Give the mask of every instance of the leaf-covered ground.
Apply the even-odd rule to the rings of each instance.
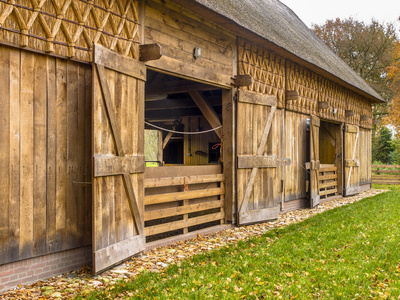
[[[300,222],[322,212],[356,202],[364,198],[369,198],[383,191],[375,189],[352,197],[335,199],[324,203],[313,209],[303,209],[285,213],[280,215],[278,220],[254,225],[238,227],[207,236],[199,236],[195,239],[177,243],[167,247],[158,248],[127,261],[113,269],[96,276],[91,276],[89,268],[83,268],[79,271],[55,277],[26,286],[22,286],[16,289],[3,294],[0,298],[13,299],[72,298],[79,294],[82,299],[95,290],[104,292],[103,296],[108,298],[129,297],[137,294],[137,298],[176,298],[197,297],[192,289],[199,292],[205,289],[212,297],[220,295],[213,290],[221,288],[221,298],[240,298],[247,289],[243,287],[245,281],[239,279],[247,277],[254,281],[255,287],[260,288],[267,282],[260,275],[259,262],[252,262],[241,254],[237,255],[241,248],[255,249],[260,245],[265,249],[274,245],[277,233],[269,237],[263,237],[264,241],[240,242],[252,237],[260,236],[277,228]],[[228,275],[227,270],[230,269],[205,255],[201,262],[191,261],[186,261],[182,266],[182,261],[190,259],[193,255],[206,253],[215,249],[221,249],[223,256],[219,259],[223,261],[225,256],[239,256],[234,261],[243,261],[242,266],[234,266],[241,274],[234,271]],[[189,282],[182,282],[175,292],[169,287],[164,288],[155,284],[158,279],[163,286],[171,279],[182,281],[186,273]],[[264,297],[269,298],[283,296],[279,280],[272,288],[268,288]],[[204,275],[194,276],[199,270],[189,274],[183,268],[186,263],[192,268],[197,265],[202,266],[207,270],[206,277]],[[281,270],[278,277],[294,280],[299,275],[295,271]],[[248,291],[248,298],[262,298],[264,291],[257,295],[256,290]],[[223,288],[219,282],[226,282],[231,275],[232,290]],[[263,253],[255,254],[248,257],[262,257],[263,261],[270,256]],[[144,289],[154,290],[160,289],[161,295],[157,295]],[[304,277],[310,279],[314,278],[309,276],[313,273],[305,270]],[[208,272],[212,270],[219,265],[219,270],[216,274]],[[390,192],[388,197],[398,197],[397,192]],[[267,270],[264,275],[275,276],[273,272]],[[375,298],[387,296],[386,292],[382,294],[376,294]],[[245,276],[241,270],[252,269]],[[299,299],[306,298],[307,294],[299,294]],[[98,294],[90,297],[95,298],[102,296]],[[283,236],[279,230],[279,240]],[[217,251],[210,254],[218,256]],[[139,275],[149,271],[151,274]],[[120,285],[116,285],[117,281],[122,281]],[[187,294],[178,294],[185,290]],[[208,296],[202,293],[201,298]],[[313,252],[307,251],[305,256]],[[323,294],[322,298],[330,298]],[[181,264],[181,266],[172,266],[175,264]],[[151,273],[160,273],[152,276]],[[267,263],[273,264],[273,260]]]
[[[381,299],[400,299],[400,188],[392,187],[390,191],[352,204],[324,212],[302,222],[274,229],[261,236],[240,241],[235,244],[226,245],[217,250],[209,251],[172,265],[158,273],[146,272],[132,280],[107,287],[89,296],[93,299],[107,298],[158,299],[266,299],[271,298],[298,299],[363,299],[368,298]]]

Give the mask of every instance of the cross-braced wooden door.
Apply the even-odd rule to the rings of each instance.
[[[92,130],[93,142],[93,271],[97,273],[143,250],[145,246],[144,225],[144,195],[143,176],[145,163],[144,158],[144,85],[146,77],[146,70],[144,64],[101,47],[95,44],[93,59],[93,126]]]
[[[310,175],[309,180],[310,206],[313,207],[317,206],[320,202],[320,198],[319,175],[320,166],[319,151],[319,137],[320,119],[316,116],[312,115],[310,118],[310,135],[309,139],[310,157],[310,161],[307,165],[307,169],[309,169],[309,173]]]
[[[357,194],[360,192],[360,187],[359,156],[359,127],[352,125],[345,125],[344,128],[344,196],[349,196]]]
[[[278,157],[282,149],[281,145],[282,127],[279,122],[280,111],[278,112],[276,108],[276,97],[240,90],[238,91],[237,122],[236,126],[237,132],[237,185],[238,215],[237,220],[239,225],[269,220],[277,218],[280,210],[279,203],[281,196],[282,189],[281,174],[277,167],[283,161]]]

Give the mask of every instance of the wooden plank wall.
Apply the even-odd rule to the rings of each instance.
[[[163,1],[148,1],[145,13],[145,43],[159,43],[162,48],[163,57],[159,60],[146,62],[148,66],[155,68],[189,77],[230,87],[231,81],[233,74],[235,38],[226,34],[223,30],[218,30],[210,24],[206,25],[208,23],[203,19],[197,19],[193,14],[188,18],[188,12],[174,6],[170,6]],[[201,48],[201,56],[195,60],[193,56],[193,52],[195,47]]]
[[[360,148],[360,185],[368,184],[372,182],[372,170],[371,172],[372,166],[372,131],[368,129],[360,128],[359,136]]]
[[[286,111],[285,129],[286,133],[285,137],[286,153],[286,157],[291,158],[291,164],[286,167],[285,178],[285,200],[288,201],[302,198],[307,196],[306,191],[306,173],[305,164],[309,159],[309,148],[308,144],[309,132],[307,132],[307,119],[309,116],[289,111]]]
[[[1,184],[0,191],[0,264],[91,244],[91,186],[82,183],[91,181],[91,131],[90,127],[91,111],[91,67],[83,64],[33,53],[0,45],[0,66],[1,116],[0,141],[2,148],[0,159]]]

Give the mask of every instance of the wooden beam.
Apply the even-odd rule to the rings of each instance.
[[[161,47],[159,44],[155,43],[153,44],[145,44],[139,45],[139,60],[141,61],[145,61],[156,60],[160,59],[162,55],[161,51]]]
[[[345,159],[345,167],[358,167],[360,166],[359,159]]]
[[[193,100],[199,108],[203,114],[204,116],[210,124],[212,128],[216,128],[221,126],[222,125],[217,114],[212,107],[207,101],[200,93],[199,91],[190,91],[189,93]],[[221,137],[222,130],[221,128],[213,132],[217,135],[220,139]]]
[[[345,110],[345,117],[348,118],[354,116],[354,114],[355,114],[353,110]]]
[[[297,91],[293,90],[287,90],[289,91],[285,91],[285,99],[286,101],[290,101],[297,100],[299,97],[299,93]]]
[[[328,101],[319,101],[318,104],[318,109],[320,110],[324,110],[329,108],[329,106],[330,106]]]
[[[379,119],[374,119],[373,122],[374,125],[379,125],[381,122],[381,120]]]
[[[370,120],[372,118],[370,116],[366,115],[361,115],[360,118],[361,123],[362,122],[366,122]]]
[[[171,138],[173,134],[172,132],[169,132],[163,142],[162,148],[165,149],[171,139]]]
[[[241,155],[243,156],[238,156],[238,163],[237,167],[240,169],[247,168],[276,168],[278,164],[278,161],[276,156],[261,156],[245,155]]]
[[[259,222],[263,222],[267,220],[273,220],[278,218],[280,209],[279,207],[273,207],[275,208],[270,208],[254,210],[250,210],[242,212],[239,212],[239,220],[240,224],[247,224]]]
[[[277,102],[277,97],[273,95],[269,95],[252,92],[240,89],[239,91],[238,89],[238,95],[237,97],[239,102],[253,104],[269,106],[276,106]]]
[[[156,96],[162,95],[164,96],[170,94],[184,93],[195,90],[200,91],[204,91],[217,90],[217,87],[200,83],[187,81],[188,80],[178,80],[174,81],[166,81],[158,83],[154,83],[146,85],[146,100],[153,98]]]
[[[122,157],[118,156],[95,156],[94,159],[94,177],[110,176],[115,175],[120,175],[126,173],[131,173],[129,174],[138,173],[143,173],[145,168],[145,156],[133,156],[135,157],[127,156]]]
[[[116,52],[111,52],[110,50],[103,47],[99,45],[95,44],[94,47],[94,54],[93,61],[97,67],[100,65],[138,79],[144,81],[146,80],[146,68],[144,63],[138,61],[132,60],[128,65],[126,62],[126,57]]]
[[[235,87],[246,87],[250,85],[254,82],[254,80],[252,76],[248,74],[243,74],[245,75],[237,75],[232,79],[234,79],[234,83]]]

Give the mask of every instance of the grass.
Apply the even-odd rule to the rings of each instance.
[[[400,299],[400,187],[390,187],[390,191],[358,202],[350,205],[330,210],[299,223],[273,230],[261,237],[255,238],[196,256],[191,259],[169,267],[162,273],[145,273],[130,282],[117,284],[89,295],[89,299],[113,299],[119,297],[129,299],[266,299],[274,298],[291,299],[363,299],[367,298],[380,299]]]

